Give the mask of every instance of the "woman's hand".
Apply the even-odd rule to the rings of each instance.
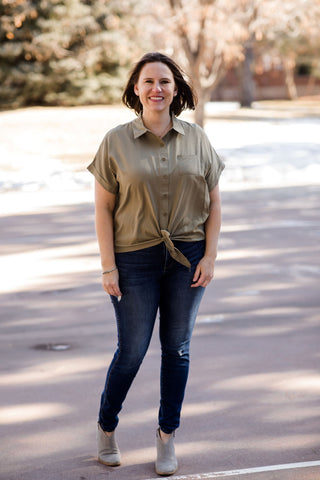
[[[198,286],[206,287],[212,279],[214,275],[215,260],[217,255],[217,246],[221,223],[221,211],[219,187],[217,184],[209,194],[210,198],[209,216],[206,221],[205,227],[206,241],[206,247],[205,254],[198,264],[194,274],[192,287],[200,287]]]
[[[109,294],[117,297],[122,296],[122,294],[119,287],[119,274],[117,269],[109,273],[102,275],[102,281],[103,289]]]
[[[198,286],[206,287],[210,282],[214,276],[214,269],[215,261],[212,257],[206,256],[204,256],[197,265],[193,279],[194,283],[190,286],[193,287],[200,287]]]

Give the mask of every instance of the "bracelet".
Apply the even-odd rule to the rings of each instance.
[[[103,271],[102,274],[103,275],[110,273],[116,270],[117,270],[117,266],[115,266],[115,267],[109,270]]]

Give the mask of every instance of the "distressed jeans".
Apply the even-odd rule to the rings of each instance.
[[[170,433],[178,427],[180,422],[180,413],[186,386],[189,368],[189,347],[193,328],[199,305],[205,289],[201,287],[191,288],[195,268],[204,254],[205,241],[186,242],[176,241],[175,246],[187,257],[191,264],[191,270],[179,263],[171,257],[164,243],[137,251],[116,254],[116,261],[119,271],[119,284],[123,295],[119,301],[117,297],[111,296],[116,316],[118,335],[118,346],[108,371],[104,390],[102,394],[99,416],[99,423],[104,431],[113,431],[118,423],[118,416],[128,391],[137,373],[149,346],[158,310],[159,310],[159,331],[161,347],[160,404],[158,421],[162,432]]]

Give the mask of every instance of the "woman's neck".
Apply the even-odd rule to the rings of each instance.
[[[161,138],[162,137],[167,133],[170,128],[172,124],[172,120],[170,114],[166,112],[164,113],[166,114],[158,115],[142,114],[142,119],[145,126],[148,129]]]

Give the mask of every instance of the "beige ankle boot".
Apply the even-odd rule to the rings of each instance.
[[[110,466],[119,466],[121,462],[120,451],[115,438],[115,433],[114,431],[110,437],[104,432],[99,423],[98,424],[97,438],[98,450],[98,461],[103,464]]]
[[[178,466],[177,460],[175,455],[174,440],[175,435],[173,431],[169,440],[165,442],[161,439],[160,432],[160,428],[158,428],[156,434],[157,458],[155,466],[155,470],[157,474],[165,476],[174,474],[177,470]]]

